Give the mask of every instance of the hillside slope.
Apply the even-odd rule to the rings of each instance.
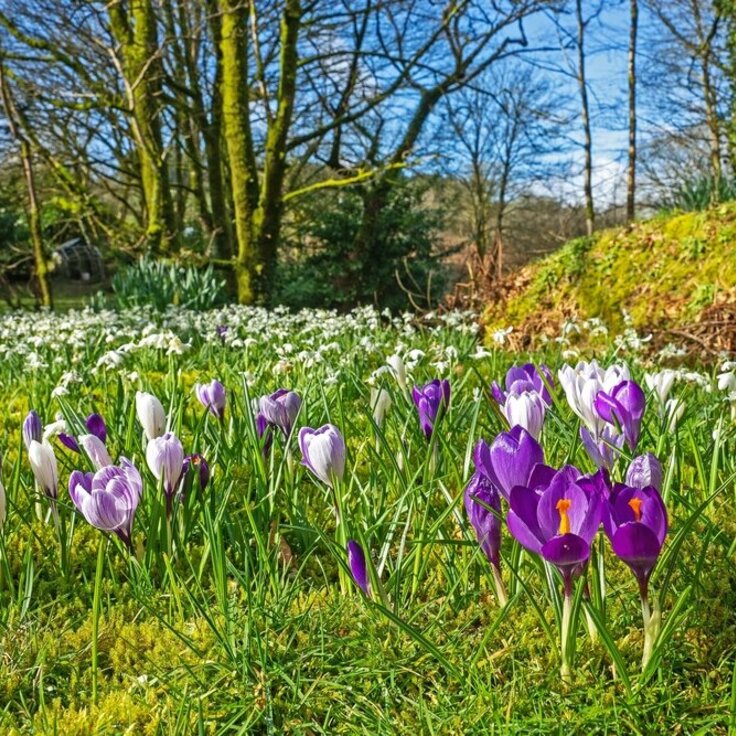
[[[488,331],[513,326],[516,342],[535,343],[541,335],[555,336],[568,318],[600,318],[613,333],[624,329],[624,311],[631,315],[634,327],[666,336],[673,335],[696,342],[705,340],[712,349],[732,349],[736,333],[736,202],[706,211],[661,216],[623,228],[602,231],[589,238],[580,238],[569,242],[553,254],[528,265],[511,276],[500,290],[497,300],[487,308],[484,321]]]

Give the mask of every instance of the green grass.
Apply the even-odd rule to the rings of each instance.
[[[9,515],[0,536],[0,732],[11,734],[660,734],[725,734],[734,728],[734,663],[736,659],[735,431],[724,397],[681,379],[674,390],[688,408],[675,433],[666,431],[653,399],[644,423],[641,450],[655,450],[664,463],[671,532],[651,586],[661,597],[664,636],[649,673],[640,674],[642,631],[635,581],[604,543],[606,608],[596,607],[602,634],[592,643],[580,611],[576,669],[570,685],[560,682],[555,606],[560,598],[535,561],[503,532],[503,573],[511,602],[502,610],[494,600],[492,574],[465,520],[461,493],[470,473],[472,446],[479,437],[489,440],[504,427],[485,393],[491,379],[500,379],[513,357],[496,351],[481,358],[468,320],[451,317],[445,322],[390,321],[370,312],[338,319],[324,312],[295,317],[230,308],[204,316],[173,310],[151,329],[148,313],[0,318],[0,429]],[[108,421],[110,454],[131,457],[144,475],[145,489],[133,532],[140,559],[133,559],[74,513],[65,488],[69,472],[83,460],[56,444],[67,555],[63,555],[53,527],[37,518],[33,479],[20,435],[21,421],[31,406],[49,423],[60,410],[72,426],[94,409]],[[296,440],[277,439],[265,464],[256,437],[249,400],[286,385],[304,397],[298,427],[336,423],[347,439],[348,459],[344,486],[347,524],[380,569],[386,601],[368,600],[353,586],[339,588],[347,559],[337,540],[330,495],[301,465]],[[210,486],[176,514],[170,555],[160,517],[162,497],[148,470],[134,405],[135,389],[151,390],[161,399],[187,451],[203,452],[214,471]],[[451,407],[437,432],[437,461],[419,428],[413,404],[386,371],[374,378],[392,394],[393,405],[380,432],[372,420],[369,379],[395,350],[423,350],[410,370],[416,383],[448,375],[453,391]],[[548,462],[592,468],[577,440],[577,426],[559,391],[542,435]],[[225,425],[206,414],[192,393],[193,383],[218,377],[230,391]],[[91,668],[95,574],[100,543],[104,544],[96,679]],[[123,344],[119,365],[106,368],[99,358]],[[558,368],[562,357],[550,351],[530,356]],[[645,366],[631,353],[627,357],[638,379]],[[214,332],[219,324],[230,324],[224,345]]]

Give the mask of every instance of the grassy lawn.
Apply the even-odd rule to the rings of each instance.
[[[572,634],[577,655],[570,681],[560,679],[560,578],[553,568],[519,545],[502,524],[501,572],[509,603],[498,605],[492,572],[465,514],[462,492],[473,472],[473,446],[508,428],[488,390],[513,362],[547,362],[556,381],[540,440],[549,466],[573,464],[586,474],[596,470],[579,441],[579,422],[556,379],[564,347],[552,341],[542,354],[514,355],[480,344],[473,316],[450,314],[441,319],[389,318],[366,309],[341,317],[325,312],[284,313],[228,306],[215,312],[123,313],[0,316],[0,448],[8,509],[0,540],[0,732],[13,734],[725,734],[736,730],[735,430],[728,396],[716,386],[716,369],[679,370],[672,393],[686,408],[675,425],[649,389],[637,453],[654,452],[663,465],[662,493],[669,515],[669,534],[651,580],[651,595],[661,608],[662,626],[649,666],[641,673],[643,630],[636,580],[599,531],[588,567],[576,580]],[[54,524],[50,501],[35,484],[20,429],[29,409],[37,410],[45,426],[63,418],[67,434],[82,435],[84,417],[98,411],[107,424],[106,446],[113,461],[128,457],[140,471],[144,487],[133,525],[132,554],[117,537],[95,530],[73,506],[66,486],[72,470],[94,470],[87,458],[68,449],[49,431],[58,465],[58,526]],[[193,474],[167,521],[163,487],[147,466],[145,437],[136,415],[136,390],[157,395],[185,453],[202,453],[212,474],[204,491]],[[329,422],[338,427],[348,447],[344,478],[331,489],[302,464],[296,433]],[[273,429],[268,453],[258,435],[252,401],[281,387],[297,390],[303,402],[290,436]],[[428,441],[420,426],[410,387],[439,377],[449,379],[453,396]],[[661,365],[628,345],[600,349],[600,364],[627,363],[636,381]],[[369,597],[354,584],[344,544],[347,537],[360,541],[374,574]],[[227,406],[221,422],[198,402],[193,386],[216,378],[227,388]],[[380,426],[374,419],[371,389],[387,391],[392,401]],[[622,482],[633,452],[625,448],[612,468],[612,479]],[[406,389],[385,361],[398,353],[408,372]]]

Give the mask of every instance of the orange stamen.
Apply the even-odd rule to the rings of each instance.
[[[570,523],[567,512],[573,503],[568,499],[563,498],[558,501],[556,505],[556,509],[559,513],[560,517],[559,534],[561,535],[570,533]]]
[[[643,502],[641,498],[633,497],[628,503],[634,513],[635,521],[640,522],[642,513],[641,509]]]

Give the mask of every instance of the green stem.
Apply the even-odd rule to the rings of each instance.
[[[501,608],[505,607],[508,602],[508,598],[503,581],[500,568],[494,564],[491,564],[496,595],[498,603]]]
[[[646,593],[642,590],[641,598],[644,640],[642,659],[642,670],[645,669],[651,658],[656,640],[658,639],[661,618],[661,614],[656,602],[651,610]]]
[[[92,700],[93,704],[97,704],[98,684],[98,643],[99,623],[101,596],[102,579],[103,575],[106,543],[107,541],[105,536],[101,535],[99,544],[94,589],[92,619],[92,640],[91,644],[92,674]]]
[[[342,485],[340,481],[333,477],[333,491],[335,503],[336,527],[336,536],[339,547],[344,551],[346,550],[348,537],[347,532],[343,504]],[[352,587],[349,576],[342,566],[339,566],[338,571],[341,592],[344,596],[349,593]]]
[[[563,601],[561,628],[561,678],[564,683],[570,684],[572,675],[570,649],[570,625],[572,614],[572,604],[573,604],[571,587],[566,580]]]

